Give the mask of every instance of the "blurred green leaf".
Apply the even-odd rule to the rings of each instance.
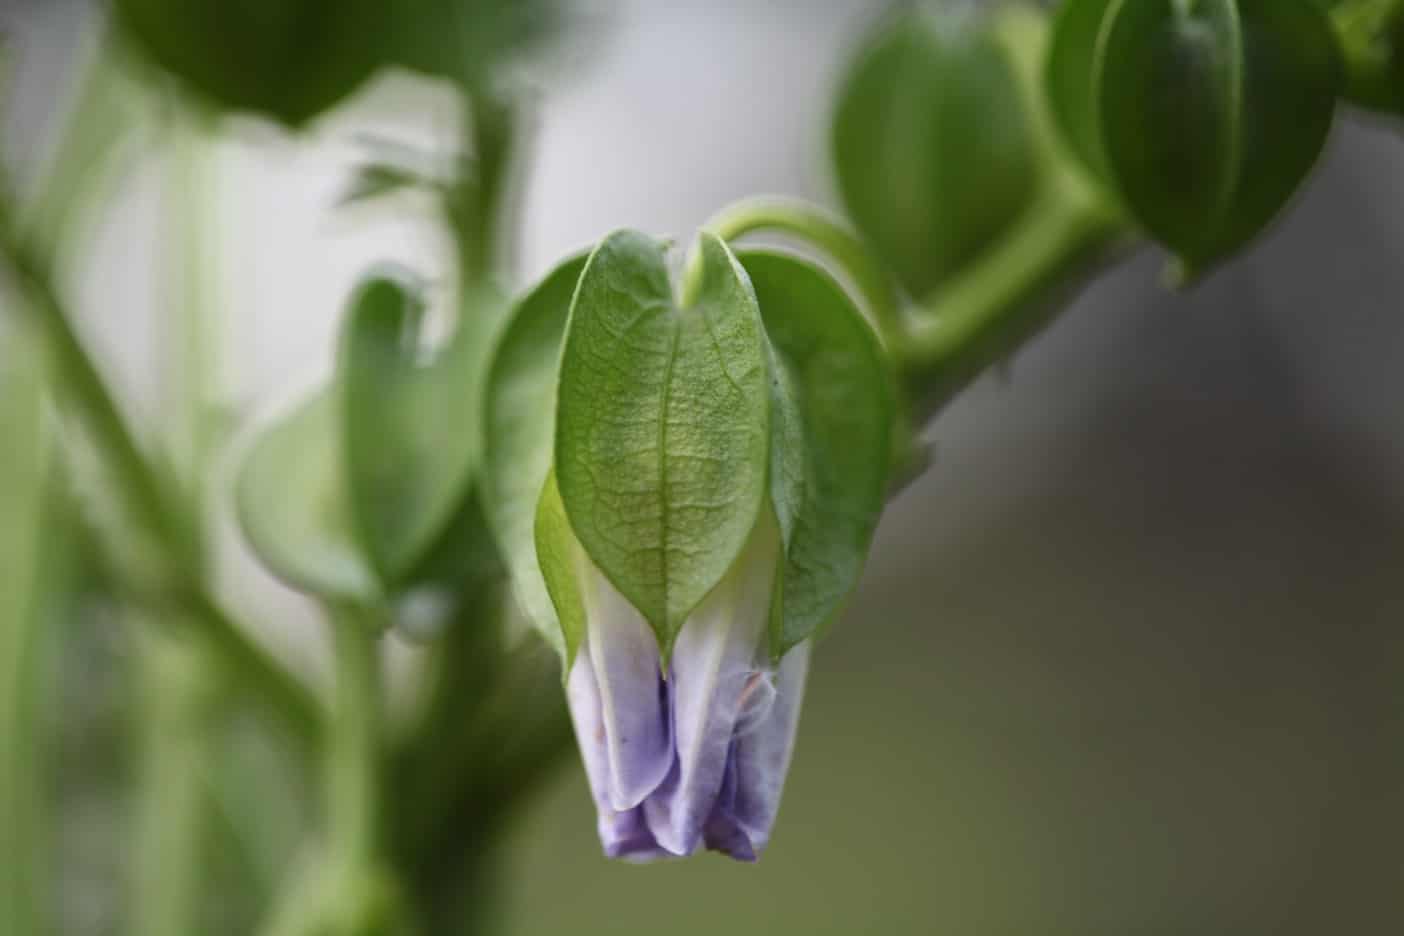
[[[255,112],[298,127],[342,100],[360,85],[382,61],[388,6],[374,0],[211,0],[202,3],[185,0],[115,0],[116,19],[137,48],[213,105],[224,109]]]
[[[344,474],[337,394],[325,388],[264,429],[255,440],[240,469],[234,490],[240,527],[257,555],[272,573],[294,588],[314,595],[358,601],[372,601],[381,593],[379,584],[354,532]]]
[[[426,74],[470,85],[481,82],[492,68],[536,46],[556,32],[562,22],[561,0],[401,0],[390,23],[391,33],[389,58],[397,64]]]
[[[502,306],[497,296],[479,292],[461,318],[459,326],[444,349],[425,361],[419,334],[423,306],[413,287],[392,278],[377,276],[362,286],[352,304],[343,335],[339,372],[344,409],[344,442],[351,510],[364,548],[385,584],[401,583],[446,527],[467,493],[480,454],[479,397],[483,367]]]
[[[992,244],[1022,211],[1031,196],[1036,175],[1024,106],[1007,55],[978,18],[918,11],[889,22],[870,39],[843,82],[831,134],[837,179],[847,212],[912,295],[920,299]]]
[[[560,351],[574,292],[587,257],[580,254],[563,262],[517,304],[495,351],[484,398],[485,458],[482,479],[485,509],[494,534],[510,570],[514,595],[520,607],[553,644],[559,644],[559,626],[538,564],[533,531],[538,501],[551,466],[557,381]]]
[[[554,459],[556,478],[572,531],[595,564],[651,624],[666,654],[687,616],[728,571],[754,527],[765,493],[769,424],[769,379],[763,330],[754,293],[744,271],[721,240],[702,233],[692,279],[695,293],[683,308],[674,300],[662,244],[637,232],[612,233],[590,256],[575,293],[561,359]]]
[[[738,255],[755,289],[769,342],[775,352],[774,373],[778,399],[774,409],[770,489],[785,547],[776,617],[772,625],[771,651],[775,659],[828,624],[859,580],[884,503],[891,466],[896,398],[891,369],[871,326],[835,280],[805,260],[770,251],[745,251]]]

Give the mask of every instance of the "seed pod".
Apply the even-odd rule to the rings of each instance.
[[[1188,271],[1196,271],[1234,252],[1260,232],[1282,209],[1315,163],[1329,132],[1341,76],[1340,57],[1330,24],[1320,7],[1309,0],[1070,0],[1058,14],[1047,76],[1051,107],[1070,149],[1115,194],[1144,229],[1178,255]]]

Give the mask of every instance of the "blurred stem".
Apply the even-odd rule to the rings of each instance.
[[[142,735],[141,803],[136,834],[136,881],[130,932],[142,936],[181,936],[198,931],[205,866],[204,833],[208,812],[204,772],[213,740],[212,714],[216,711],[218,677],[202,644],[181,641],[178,636],[147,627],[141,663],[144,694],[140,723]]]
[[[496,272],[503,261],[504,215],[510,169],[515,147],[515,116],[509,103],[475,85],[462,91],[468,108],[471,161],[457,185],[449,193],[448,215],[458,242],[461,284],[465,288]]]
[[[46,665],[52,631],[42,608],[62,558],[55,555],[53,513],[44,494],[50,461],[43,415],[41,357],[22,329],[12,328],[0,333],[5,343],[0,349],[0,436],[12,449],[0,464],[0,613],[0,829],[8,853],[24,859],[0,861],[0,918],[15,936],[35,936],[49,932],[44,905],[50,895],[46,872],[50,855],[46,840],[44,757],[39,720],[43,713]]]
[[[218,289],[213,281],[218,225],[214,216],[217,195],[214,148],[207,117],[176,97],[170,133],[168,176],[165,198],[168,214],[170,257],[164,360],[171,428],[170,447],[185,488],[185,534],[191,547],[191,563],[202,575],[207,571],[208,553],[204,526],[207,511],[212,402],[219,380],[219,326]]]
[[[173,579],[171,585],[181,607],[208,634],[214,646],[304,747],[313,744],[320,728],[316,701],[303,685],[222,613],[204,590],[201,563],[191,554],[189,537],[175,498],[170,497],[136,442],[103,379],[74,330],[72,319],[58,297],[49,260],[61,245],[52,244],[42,249],[43,236],[31,236],[16,216],[9,187],[0,180],[0,267],[11,279],[49,349],[55,371],[53,384],[63,403],[75,413],[99,451],[135,523],[158,544]],[[79,106],[69,115],[54,159],[61,165],[79,165],[67,156],[72,148],[85,146],[87,130],[82,124],[88,109],[81,104],[98,98],[94,83],[112,79],[91,64],[80,79]],[[50,177],[44,194],[82,187],[79,179]],[[75,229],[65,224],[62,232],[67,239]],[[72,211],[71,203],[64,201],[64,212]]]
[[[1404,88],[1401,84],[1400,45],[1404,40],[1404,0],[1347,0],[1333,7],[1329,14],[1341,49],[1345,71],[1346,96],[1353,102],[1364,107],[1395,113],[1404,102]]]
[[[335,666],[335,691],[325,755],[329,859],[345,876],[337,875],[338,880],[352,882],[360,879],[363,872],[374,866],[379,845],[381,748],[381,682],[379,648],[375,624],[365,612],[338,608],[332,619]]]

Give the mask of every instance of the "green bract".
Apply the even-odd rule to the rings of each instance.
[[[115,0],[118,21],[139,49],[214,105],[225,109],[258,112],[290,125],[300,125],[346,97],[379,65],[388,5],[370,0]]]
[[[552,461],[557,378],[561,347],[574,291],[587,257],[581,255],[565,261],[518,304],[499,341],[490,370],[483,422],[487,442],[483,478],[484,503],[488,520],[511,575],[514,593],[524,612],[533,620],[542,623],[542,633],[561,651],[564,647],[538,563],[533,520]]]
[[[480,514],[470,491],[481,457],[480,405],[482,372],[504,305],[495,295],[478,292],[468,304],[457,329],[444,347],[426,359],[419,339],[420,303],[412,290],[395,278],[377,277],[364,284],[350,305],[334,381],[258,436],[240,472],[236,491],[240,520],[252,546],[271,570],[294,586],[320,596],[365,601],[391,594],[417,582],[467,578],[475,565],[491,561]]]
[[[1144,228],[1177,254],[1191,272],[1231,253],[1261,231],[1282,208],[1316,161],[1330,128],[1341,71],[1336,41],[1324,12],[1310,0],[1069,0],[1059,12],[1047,71],[1051,105],[1070,149],[1122,202]]]
[[[914,12],[885,25],[861,52],[842,87],[832,132],[837,178],[848,214],[912,295],[920,299],[982,252],[1004,232],[1027,205],[1036,179],[1027,119],[1017,82],[1007,55],[992,34],[971,17]]]
[[[834,280],[802,259],[760,250],[737,256],[718,238],[702,234],[687,275],[683,302],[675,299],[663,244],[636,232],[613,233],[585,260],[569,260],[520,304],[498,347],[487,398],[486,503],[501,550],[508,557],[521,603],[570,662],[584,633],[583,575],[591,564],[645,617],[666,656],[686,619],[731,569],[764,511],[775,511],[785,551],[775,586],[770,651],[777,658],[829,622],[858,578],[883,501],[890,465],[895,398],[890,370],[869,324]]]

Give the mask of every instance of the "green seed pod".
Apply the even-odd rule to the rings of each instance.
[[[1313,0],[1070,0],[1058,13],[1047,76],[1051,108],[1069,147],[1118,198],[1146,231],[1178,255],[1190,273],[1233,253],[1260,232],[1282,209],[1315,163],[1330,129],[1341,76],[1340,56],[1328,18]]]
[[[136,48],[220,109],[256,112],[293,126],[303,124],[349,95],[380,64],[387,5],[369,0],[115,0],[116,18]]]
[[[843,82],[832,131],[837,182],[848,214],[912,296],[922,297],[974,259],[1006,230],[1030,201],[1036,177],[1027,118],[1015,72],[1004,49],[978,18],[917,11],[890,21],[869,40]]]

